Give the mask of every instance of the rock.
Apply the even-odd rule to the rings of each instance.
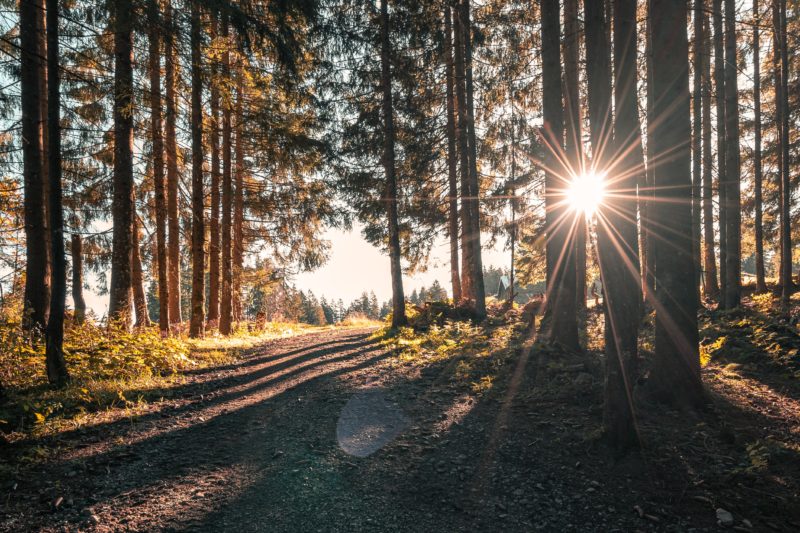
[[[716,511],[717,522],[719,526],[726,527],[730,527],[734,525],[734,518],[732,514],[728,511],[722,508],[718,508]]]

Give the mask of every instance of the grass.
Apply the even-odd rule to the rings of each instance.
[[[5,434],[8,441],[43,436],[88,423],[99,414],[121,408],[128,414],[134,414],[146,407],[148,403],[171,395],[171,389],[185,381],[181,372],[233,361],[247,351],[269,340],[320,330],[325,328],[293,323],[267,323],[256,329],[240,328],[235,335],[227,337],[211,334],[202,339],[190,339],[182,335],[162,338],[156,327],[131,331],[89,324],[68,326],[65,336],[65,355],[72,380],[66,387],[58,389],[50,387],[45,380],[44,347],[40,344],[32,345],[14,321],[0,322],[0,378],[5,388],[5,401],[0,404],[0,435]]]

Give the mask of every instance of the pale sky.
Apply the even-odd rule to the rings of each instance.
[[[298,289],[313,291],[316,296],[335,300],[342,299],[346,306],[363,292],[374,291],[379,301],[383,302],[391,299],[391,286],[389,257],[367,242],[360,233],[360,229],[357,225],[353,230],[329,229],[320,237],[332,242],[329,261],[318,270],[297,274],[291,281]],[[404,275],[404,289],[407,296],[424,286],[430,286],[436,279],[451,294],[449,266],[449,247],[445,238],[438,238],[434,244],[428,269],[412,276]],[[502,249],[503,243],[499,241],[495,247],[483,252],[483,266],[501,266],[507,269],[510,254]],[[105,316],[108,306],[108,295],[99,295],[91,290],[84,290],[87,305],[99,317]],[[88,284],[93,285],[97,282],[86,272]],[[68,295],[68,305],[72,307],[71,296]]]

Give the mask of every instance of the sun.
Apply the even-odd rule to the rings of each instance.
[[[566,194],[566,199],[571,208],[578,213],[584,213],[587,217],[591,217],[602,203],[605,196],[605,174],[588,171],[585,173],[574,177],[568,187]]]

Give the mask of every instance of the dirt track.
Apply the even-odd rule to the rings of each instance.
[[[600,385],[596,378],[576,384],[569,375],[557,398],[538,389],[555,378],[546,375],[536,354],[521,354],[501,371],[502,379],[489,395],[478,397],[451,383],[451,363],[419,368],[386,365],[393,355],[369,338],[370,330],[338,330],[268,343],[238,363],[191,373],[173,398],[158,403],[145,415],[63,435],[61,456],[29,471],[13,491],[4,492],[0,531],[151,531],[174,530],[215,531],[544,531],[715,530],[715,506],[728,506],[739,524],[744,519],[791,531],[786,515],[765,498],[760,512],[753,501],[736,502],[730,494],[709,493],[717,481],[705,475],[702,484],[692,485],[697,466],[688,474],[680,454],[662,464],[640,457],[617,464],[597,447],[592,434],[598,426]],[[363,458],[344,452],[336,431],[343,411],[356,432],[371,404],[358,403],[367,390],[366,398],[378,395],[379,409],[396,424],[389,429],[364,427],[365,434],[390,435],[384,447]],[[659,420],[645,420],[643,429],[660,424]],[[347,407],[356,394],[356,416]]]

